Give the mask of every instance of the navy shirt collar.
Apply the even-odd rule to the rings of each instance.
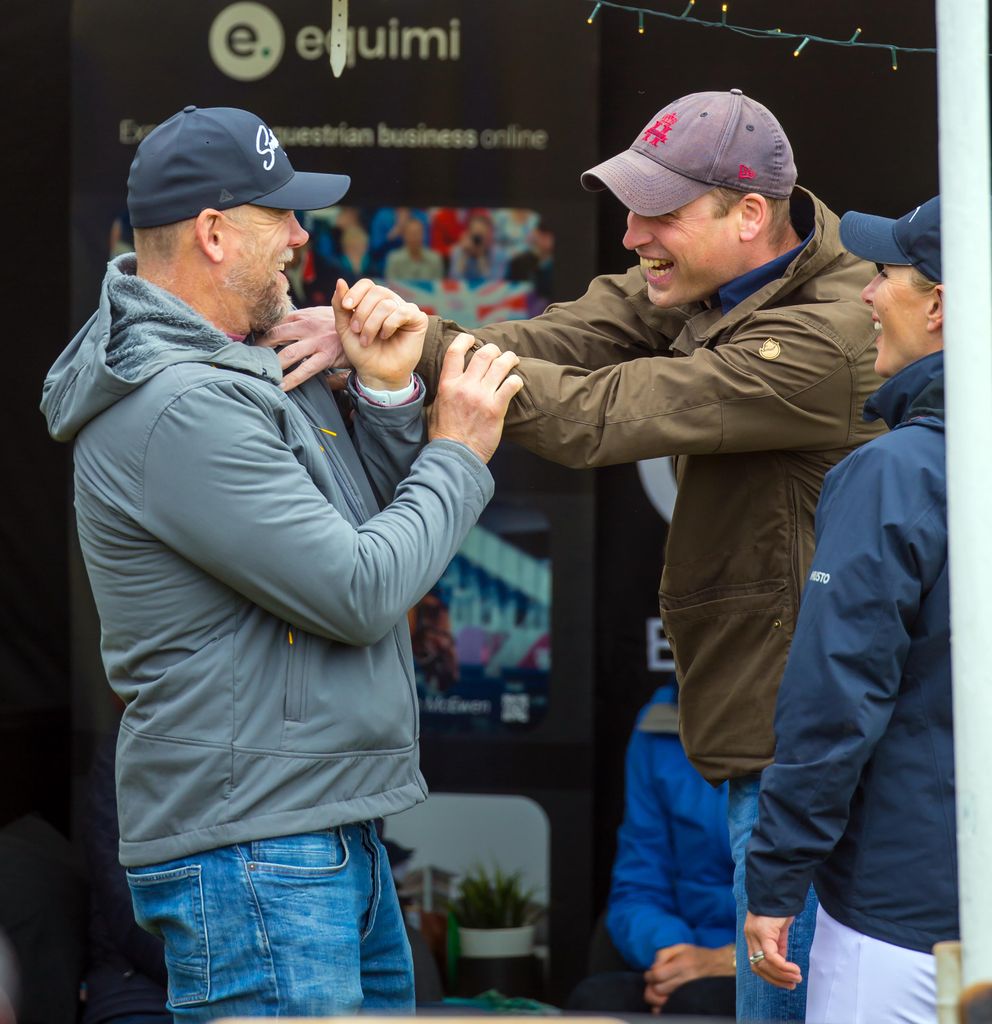
[[[810,241],[814,237],[815,227],[799,245],[759,267],[747,272],[725,284],[719,288],[717,298],[725,315],[742,302],[765,285],[782,276],[787,266]]]

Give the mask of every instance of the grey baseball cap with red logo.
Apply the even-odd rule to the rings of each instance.
[[[627,208],[641,216],[657,216],[673,211],[714,188],[725,187],[775,198],[788,198],[796,182],[797,174],[791,146],[779,122],[766,107],[744,95],[738,88],[725,92],[692,93],[664,107],[646,124],[629,149],[582,173],[581,182],[585,189],[596,192],[608,187]]]
[[[158,226],[196,217],[203,209],[225,210],[245,203],[280,209],[313,210],[333,205],[344,196],[351,182],[347,175],[295,171],[273,132],[256,114],[236,108],[199,108],[191,104],[156,127],[139,145],[128,178],[128,208],[132,226],[139,228]]]

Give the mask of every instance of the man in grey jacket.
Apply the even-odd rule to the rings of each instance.
[[[350,181],[344,176],[296,173],[267,125],[245,110],[186,107],[143,140],[131,168],[127,194],[137,250],[109,265],[97,311],[58,359],[45,382],[42,406],[54,438],[74,441],[75,499],[80,543],[102,623],[102,654],[110,683],[126,705],[116,754],[121,851],[139,924],[165,938],[170,1010],[182,1022],[229,1016],[316,1016],[413,1007],[410,954],[385,855],[370,821],[424,800],[426,788],[418,767],[417,701],[405,612],[435,583],[489,499],[494,485],[485,464],[498,443],[507,404],[519,388],[514,356],[489,346],[465,368],[468,334],[454,344],[428,424],[423,415],[424,386],[413,374],[423,338],[402,327],[407,312],[389,299],[365,328],[367,349],[349,339],[351,417],[318,377],[287,395],[278,356],[249,342],[289,312],[284,265],[307,237],[292,211],[327,206],[341,199]],[[342,335],[348,335],[342,285],[335,299]]]

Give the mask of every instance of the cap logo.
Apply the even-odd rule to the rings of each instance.
[[[267,172],[273,168],[275,161],[275,150],[279,147],[279,143],[274,134],[266,125],[260,124],[256,136],[256,151],[262,156],[266,158],[263,162],[263,167]]]
[[[743,163],[739,165],[739,180],[747,180],[754,179],[756,175],[755,171]]]
[[[234,195],[225,188],[221,190],[219,197],[218,202],[226,202],[230,201],[234,199]]]
[[[664,144],[667,142],[667,136],[678,120],[677,114],[673,112],[666,115],[660,119],[655,121],[653,126],[647,127],[643,135],[643,141],[648,142],[653,146],[657,147],[659,143]]]
[[[779,357],[781,350],[781,344],[770,337],[763,342],[758,351],[759,356],[766,360],[773,360]]]

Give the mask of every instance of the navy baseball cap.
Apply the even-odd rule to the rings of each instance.
[[[315,210],[335,204],[344,196],[351,182],[347,175],[295,171],[272,131],[258,116],[239,108],[200,108],[190,105],[155,128],[139,145],[128,176],[128,208],[132,225],[137,228],[153,227],[192,218],[207,208],[224,210],[248,203],[279,209]]]
[[[875,263],[902,266],[913,266],[931,281],[942,282],[940,238],[940,197],[936,196],[897,220],[855,212],[844,213],[840,223],[840,239],[845,248],[855,255]]]

